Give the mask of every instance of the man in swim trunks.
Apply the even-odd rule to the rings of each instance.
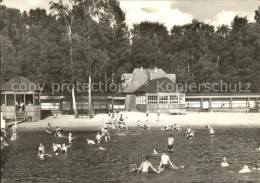
[[[173,152],[173,147],[174,139],[172,134],[170,134],[168,140],[168,150],[169,152]]]
[[[150,157],[148,156],[145,157],[146,160],[142,162],[142,165],[141,163],[139,170],[138,168],[138,172],[142,171],[140,172],[144,173],[148,173],[149,166],[150,167],[151,167],[153,171],[157,172],[155,173],[160,173],[160,171],[159,171],[154,168],[149,160],[150,160]]]
[[[159,170],[163,170],[162,171],[166,168],[170,168],[169,167],[170,164],[172,168],[177,169],[179,168],[175,166],[174,166],[170,160],[169,156],[163,152],[161,156],[161,161],[159,166]]]

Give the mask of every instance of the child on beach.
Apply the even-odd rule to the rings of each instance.
[[[48,125],[46,129],[47,134],[48,133],[52,133],[51,128],[51,126],[49,122]]]
[[[102,136],[101,136],[99,132],[98,132],[96,136],[97,143],[100,143],[101,141]]]
[[[45,156],[52,157],[51,155],[47,154],[45,154],[41,151],[39,151],[37,155],[37,158],[40,160],[44,160],[45,158]]]

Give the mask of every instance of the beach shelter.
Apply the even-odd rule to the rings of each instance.
[[[3,114],[4,119],[16,121],[20,121],[27,120],[36,121],[40,119],[41,117],[40,94],[40,85],[34,83],[29,80],[29,79],[22,76],[16,76],[1,86],[1,110]]]

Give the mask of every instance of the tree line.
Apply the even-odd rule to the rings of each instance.
[[[57,2],[50,1],[50,10],[38,9],[32,9],[28,12],[10,8],[0,5],[0,49],[2,84],[18,74],[27,77],[34,82],[45,83],[49,86],[53,83],[72,82],[85,82],[89,81],[107,83],[120,81],[121,73],[131,73],[134,68],[141,67],[147,68],[152,67],[162,68],[168,73],[176,73],[177,82],[184,83],[214,83],[222,81],[228,83],[251,83],[251,91],[260,92],[260,7],[255,12],[255,20],[252,24],[244,17],[236,16],[230,26],[224,25],[216,27],[196,20],[184,25],[176,25],[168,32],[166,25],[156,22],[143,22],[134,25],[131,29],[126,25],[124,12],[120,8],[118,0],[70,0],[68,4],[64,4],[61,0]]]

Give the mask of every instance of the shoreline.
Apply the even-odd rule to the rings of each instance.
[[[156,121],[157,117],[157,113],[149,113],[149,122],[152,128],[162,127],[166,125],[172,125],[177,124],[184,128],[190,126],[193,128],[205,128],[206,125],[209,125],[215,128],[260,128],[260,113],[225,113],[221,112],[209,113],[192,113],[192,112],[185,115],[178,115],[160,114],[160,118],[159,121]],[[108,115],[106,114],[96,114],[92,119],[84,118],[79,118],[75,119],[74,115],[58,115],[56,119],[52,115],[46,118],[35,122],[23,122],[18,124],[18,131],[38,131],[45,131],[48,123],[50,123],[53,129],[51,130],[55,130],[56,126],[62,127],[65,131],[96,131],[101,129],[104,125],[103,119]],[[145,113],[137,112],[121,112],[123,116],[128,117],[128,127],[137,127],[137,121],[140,120],[141,125],[145,124],[147,118]],[[111,124],[107,126],[111,129]]]

